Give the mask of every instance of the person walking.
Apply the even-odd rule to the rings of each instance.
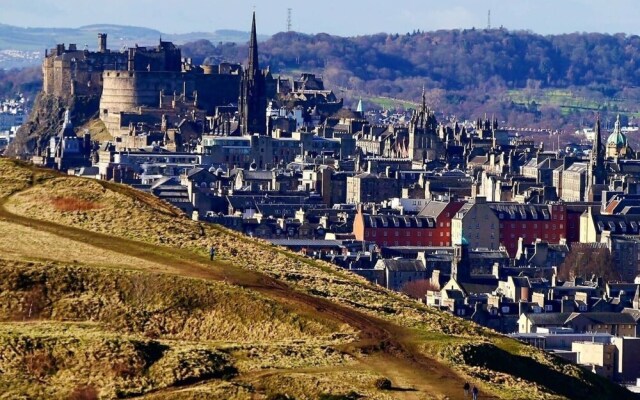
[[[479,392],[477,388],[477,387],[474,386],[472,390],[472,398],[473,400],[477,400],[478,398],[478,392]]]
[[[212,244],[209,250],[210,260],[213,261],[215,256],[215,249]]]
[[[469,382],[465,382],[464,387],[463,385],[464,392],[464,396],[466,399],[469,393],[470,387],[470,386]]]

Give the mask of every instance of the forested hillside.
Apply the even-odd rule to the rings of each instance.
[[[397,87],[388,87],[381,83],[420,77],[430,87],[451,90],[501,86],[509,88],[523,88],[533,86],[564,88],[574,86],[586,86],[612,95],[627,87],[640,85],[640,37],[620,34],[579,33],[551,36],[543,36],[524,31],[509,31],[502,29],[487,30],[445,30],[433,32],[417,32],[406,34],[382,34],[345,38],[326,34],[310,35],[295,33],[280,33],[265,42],[260,49],[262,61],[276,70],[293,69],[325,69],[329,78],[337,79],[343,85],[361,86],[376,91],[393,93],[400,92]],[[208,57],[238,61],[246,57],[246,46],[227,44],[214,46],[205,41],[187,43],[183,48],[186,54],[201,60]]]
[[[322,74],[327,84],[335,90],[342,90],[346,96],[385,97],[412,100],[419,98],[423,85],[427,88],[431,102],[437,109],[467,117],[479,112],[492,112],[511,123],[553,123],[560,125],[594,113],[621,112],[628,118],[639,112],[636,104],[640,96],[640,37],[621,34],[578,33],[550,36],[544,36],[525,31],[509,31],[504,29],[478,30],[471,29],[399,34],[382,34],[345,38],[326,34],[308,35],[290,32],[278,34],[261,44],[260,54],[262,66],[270,66],[275,73],[291,71],[315,71]],[[246,45],[226,44],[213,45],[206,40],[183,45],[183,52],[197,61],[243,61],[247,53]]]

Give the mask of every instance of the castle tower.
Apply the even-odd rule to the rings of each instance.
[[[248,63],[242,77],[241,90],[239,102],[241,130],[242,134],[255,134],[266,135],[266,112],[267,102],[265,76],[259,67],[258,56],[258,49],[255,16],[255,11],[253,16],[249,48],[249,54]]]
[[[98,33],[98,52],[101,53],[106,53],[107,51],[107,34],[105,33]]]

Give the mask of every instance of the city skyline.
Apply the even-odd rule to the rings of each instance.
[[[167,33],[210,32],[221,29],[249,30],[251,12],[256,10],[260,34],[273,34],[287,30],[287,9],[292,8],[291,28],[295,31],[312,34],[323,32],[341,36],[353,36],[378,33],[404,33],[416,30],[429,31],[441,29],[465,29],[503,26],[511,30],[529,30],[542,34],[552,34],[578,32],[593,32],[639,34],[640,30],[637,23],[640,13],[632,0],[616,0],[605,3],[592,0],[567,0],[560,4],[552,0],[525,0],[517,2],[502,0],[453,0],[446,3],[432,1],[402,0],[398,2],[378,4],[372,9],[365,1],[342,2],[327,0],[320,6],[301,5],[290,0],[275,0],[266,5],[244,0],[228,3],[197,0],[184,0],[180,6],[148,0],[113,0],[98,13],[94,11],[102,5],[96,1],[67,0],[63,4],[50,0],[34,0],[27,3],[16,0],[4,0],[0,23],[25,27],[76,27],[92,24],[113,24],[149,27]]]

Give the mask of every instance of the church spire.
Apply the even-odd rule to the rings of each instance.
[[[601,131],[601,126],[600,119],[598,114],[596,121],[594,136],[593,145],[591,155],[591,159],[593,167],[597,167],[601,165],[603,160],[602,154]]]
[[[251,30],[250,39],[249,50],[248,69],[251,75],[255,76],[259,72],[258,53],[258,49],[256,29],[256,25],[255,12],[253,12],[252,26]]]

